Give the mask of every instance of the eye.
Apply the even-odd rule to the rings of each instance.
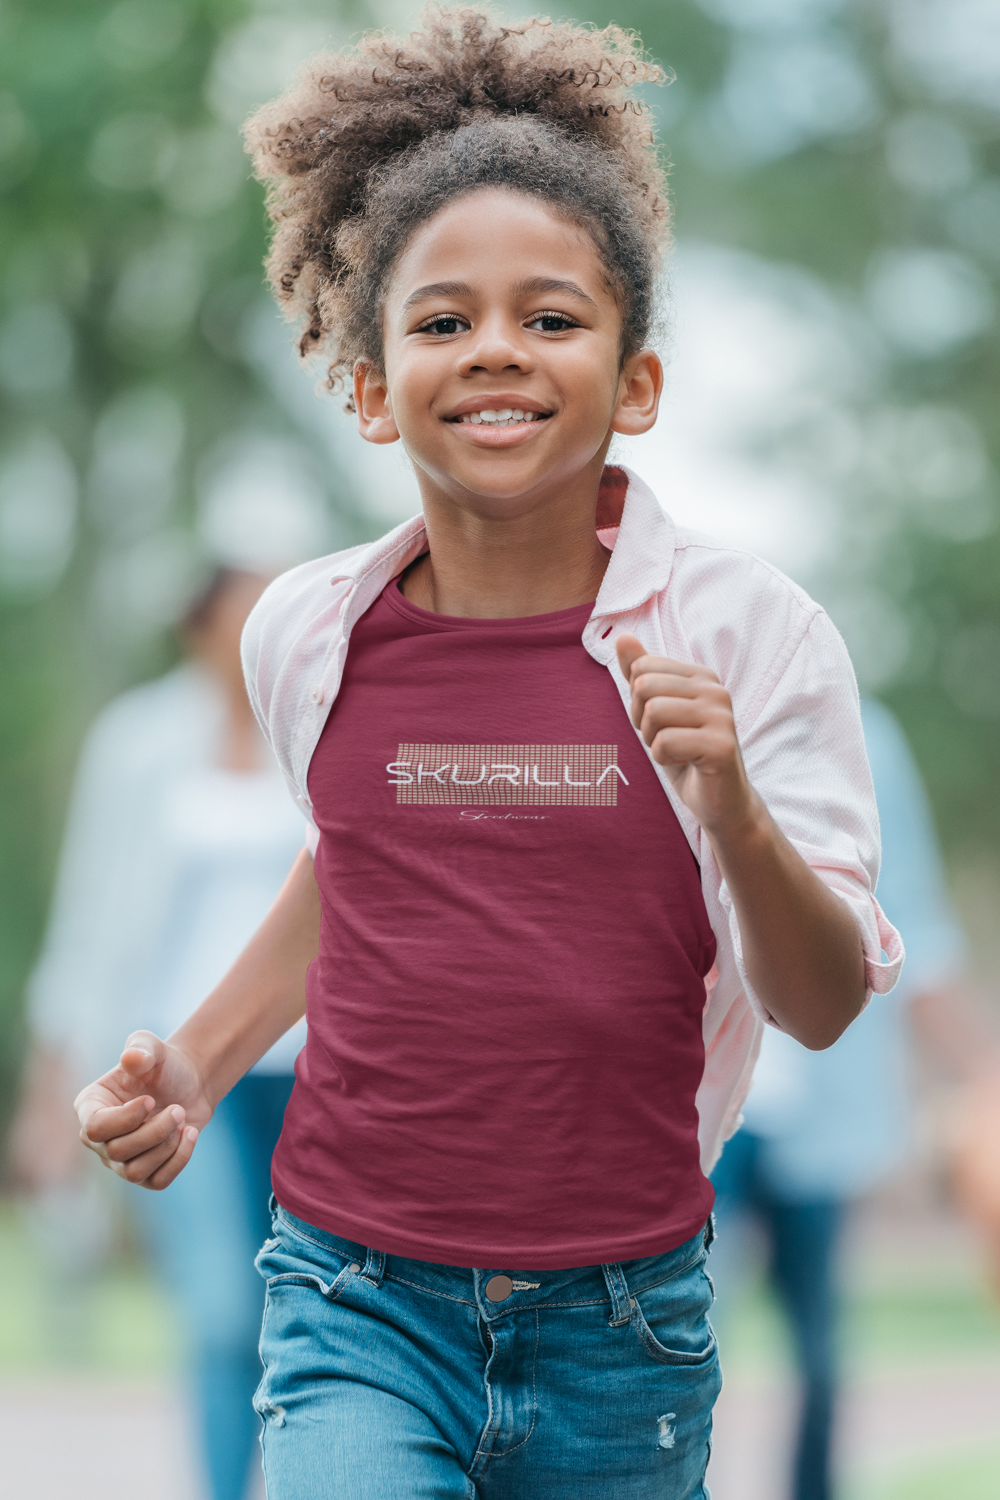
[[[438,315],[424,323],[415,331],[419,333],[429,333],[443,337],[452,336],[468,328],[469,325],[465,319],[453,314]]]
[[[580,326],[577,322],[566,314],[550,311],[544,311],[535,314],[528,322],[526,326],[536,331],[547,332],[561,332]]]

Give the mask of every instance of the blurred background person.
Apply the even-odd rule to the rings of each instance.
[[[913,1145],[914,1042],[964,1082],[998,1076],[998,1039],[966,988],[966,941],[951,909],[929,805],[915,763],[898,722],[880,702],[862,701],[863,724],[881,821],[883,855],[876,895],[903,937],[907,954],[902,979],[887,997],[877,997],[830,1050],[811,1053],[782,1032],[767,1027],[740,1131],[727,1143],[713,1174],[718,1232],[711,1268],[718,1295],[715,1316],[724,1362],[727,1321],[762,1259],[792,1334],[802,1393],[789,1489],[793,1500],[831,1500],[837,1489],[833,1463],[836,1401],[839,1387],[839,1248],[851,1206],[903,1162]]]
[[[219,568],[189,605],[181,628],[186,660],[168,674],[120,696],[101,713],[87,736],[77,771],[48,933],[27,990],[32,1046],[21,1109],[13,1131],[13,1160],[25,1187],[57,1196],[79,1175],[71,1100],[81,1080],[116,1056],[123,1036],[140,1026],[167,1036],[215,986],[268,910],[303,842],[303,824],[252,715],[238,658],[241,627],[267,580],[252,573]],[[304,1040],[304,1022],[289,1032],[221,1102],[185,1177],[169,1193],[128,1194],[127,1210],[138,1217],[143,1240],[173,1293],[185,1324],[204,1466],[211,1500],[243,1500],[259,1425],[250,1402],[261,1372],[257,1349],[264,1293],[252,1260],[269,1231],[270,1161],[292,1085],[294,1060]],[[79,1231],[71,1212],[80,1202],[69,1192],[63,1228],[71,1238]]]

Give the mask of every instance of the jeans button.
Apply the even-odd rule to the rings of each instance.
[[[505,1300],[513,1292],[513,1283],[510,1277],[503,1275],[498,1275],[491,1278],[487,1283],[484,1290],[487,1298],[493,1302],[499,1302]]]

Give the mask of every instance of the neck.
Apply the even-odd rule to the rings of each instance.
[[[546,495],[544,502],[528,500],[513,503],[503,515],[468,507],[437,491],[422,495],[429,550],[406,574],[401,584],[404,596],[417,606],[438,614],[469,618],[515,618],[548,613],[595,601],[611,555],[596,538],[595,517],[604,455],[598,468],[578,475],[558,493]]]

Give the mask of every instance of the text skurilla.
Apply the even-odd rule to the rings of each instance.
[[[390,776],[388,785],[399,786],[431,780],[442,786],[450,782],[460,786],[492,785],[496,782],[505,781],[514,786],[524,785],[553,786],[565,785],[573,787],[599,786],[611,773],[615,773],[624,785],[629,786],[627,778],[616,764],[608,764],[594,782],[575,780],[570,773],[570,767],[564,763],[562,779],[551,780],[540,777],[540,764],[519,765],[512,763],[481,763],[480,774],[475,778],[461,777],[459,763],[448,763],[428,769],[421,760],[413,771],[411,761],[396,761],[388,764],[385,769]]]

